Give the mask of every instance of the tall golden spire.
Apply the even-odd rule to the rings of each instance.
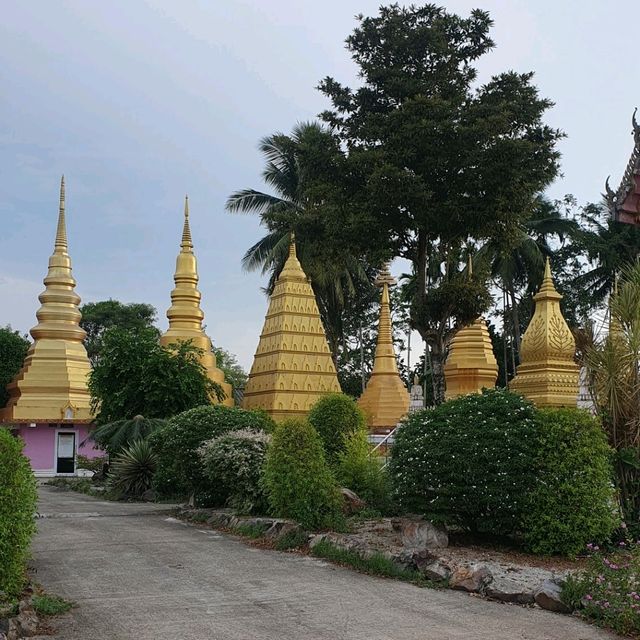
[[[323,394],[340,391],[336,372],[329,349],[314,293],[296,255],[295,238],[292,232],[289,248],[289,255],[275,284],[244,395],[244,409],[263,409],[276,420],[306,416],[310,408]]]
[[[32,422],[45,421],[57,422],[64,420],[75,422],[91,421],[90,398],[87,388],[87,377],[90,371],[90,365],[83,342],[86,333],[79,325],[81,317],[79,310],[80,297],[75,292],[76,282],[72,275],[71,259],[68,253],[65,212],[65,184],[62,176],[60,191],[60,200],[57,226],[53,253],[49,259],[48,273],[44,279],[45,289],[39,296],[41,305],[36,314],[38,324],[30,330],[34,341],[27,354],[23,367],[15,379],[8,387],[10,398],[8,404],[0,413],[3,421],[8,422],[28,421]]]
[[[542,285],[534,297],[535,311],[522,340],[520,355],[520,364],[517,369],[517,374],[510,384],[510,388],[529,398],[539,406],[576,406],[577,402],[579,379],[579,368],[575,362],[575,340],[562,315],[559,303],[563,296],[555,289],[552,278],[549,259],[547,257]]]
[[[166,346],[183,341],[190,341],[196,347],[202,350],[201,362],[207,371],[210,379],[221,385],[225,393],[223,404],[230,406],[234,405],[232,387],[225,381],[223,372],[217,367],[216,358],[212,350],[211,340],[204,331],[203,326],[204,314],[200,306],[201,294],[197,287],[198,283],[197,261],[194,253],[189,220],[189,212],[188,197],[185,196],[183,232],[181,237],[180,250],[176,260],[176,268],[174,276],[175,287],[171,293],[171,305],[167,312],[167,317],[169,321],[169,328],[160,338],[161,345]]]
[[[451,343],[444,370],[446,386],[445,399],[452,399],[462,395],[481,392],[483,388],[491,388],[495,386],[498,373],[498,368],[487,326],[484,318],[480,316],[470,324],[458,330]],[[467,276],[471,281],[473,274],[473,263],[471,255],[468,255]]]
[[[388,265],[384,265],[375,282],[381,289],[381,301],[377,340],[373,371],[365,389],[358,403],[366,414],[369,427],[374,430],[381,430],[394,428],[403,416],[408,412],[409,404],[409,394],[399,375],[393,341],[392,326],[390,310],[389,287],[394,285],[395,281],[390,273]]]

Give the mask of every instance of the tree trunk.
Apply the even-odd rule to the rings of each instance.
[[[516,362],[519,362],[519,356],[521,343],[520,326],[519,311],[516,299],[514,287],[512,283],[509,283],[509,295],[511,307],[515,356]]]

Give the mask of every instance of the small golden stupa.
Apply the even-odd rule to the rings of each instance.
[[[407,413],[409,409],[409,394],[398,372],[396,356],[394,351],[389,297],[389,287],[394,285],[395,281],[389,272],[388,265],[384,266],[375,282],[381,289],[381,302],[376,349],[373,370],[364,392],[357,402],[366,415],[369,428],[375,431],[387,431],[394,428]]]
[[[510,388],[533,401],[538,407],[575,407],[577,403],[579,382],[579,368],[574,359],[575,353],[575,340],[562,315],[559,302],[562,298],[553,285],[549,260],[547,258],[542,286],[534,297],[535,311],[522,340],[520,355],[520,364],[517,368],[517,374],[510,384]]]
[[[79,309],[80,298],[75,291],[76,282],[72,275],[71,259],[68,253],[65,213],[65,185],[63,176],[61,181],[59,211],[54,249],[49,261],[48,272],[44,280],[45,289],[39,296],[41,306],[36,313],[38,323],[30,332],[34,340],[29,349],[22,368],[14,380],[7,387],[10,397],[6,407],[0,410],[0,420],[4,422],[82,423],[91,421],[90,397],[87,387],[90,364],[84,344],[85,332],[79,325],[81,317]]]
[[[185,197],[183,233],[174,276],[175,287],[171,293],[171,305],[167,312],[169,327],[160,339],[160,343],[165,347],[173,343],[190,341],[196,347],[203,351],[201,362],[207,371],[209,378],[222,386],[225,396],[222,404],[229,406],[234,406],[232,386],[225,381],[224,374],[217,366],[215,355],[212,351],[211,341],[203,329],[204,314],[200,306],[201,294],[197,287],[199,278],[197,270],[197,261],[194,253],[189,221],[189,212],[188,197]]]
[[[257,349],[244,393],[243,408],[248,409],[263,409],[275,420],[306,416],[311,407],[323,394],[340,391],[336,371],[328,346],[324,329],[313,290],[296,256],[295,238],[292,232],[288,258],[275,284]]]
[[[498,374],[498,367],[488,329],[485,320],[479,316],[475,321],[459,330],[453,338],[444,369],[446,386],[445,395],[446,400],[452,399],[462,395],[481,392],[483,388],[494,388]],[[472,273],[472,263],[469,257],[468,270],[469,278]]]

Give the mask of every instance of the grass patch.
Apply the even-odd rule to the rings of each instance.
[[[353,551],[342,549],[327,541],[323,540],[311,549],[312,555],[344,565],[366,574],[398,579],[410,582],[419,586],[430,587],[441,587],[441,585],[427,579],[417,571],[400,567],[381,553],[375,553],[370,556],[365,557]]]
[[[44,595],[34,595],[32,599],[32,603],[35,611],[40,615],[53,616],[63,614],[72,608],[73,603],[58,596]]]
[[[207,521],[211,516],[211,514],[202,512],[197,512],[189,515],[187,517],[189,521],[197,523],[203,523]]]
[[[287,551],[287,550],[300,548],[306,544],[309,536],[304,532],[299,530],[291,530],[276,540],[274,548],[279,551]]]
[[[233,533],[249,538],[253,539],[257,539],[262,538],[266,530],[265,525],[249,524],[239,524],[232,529]]]

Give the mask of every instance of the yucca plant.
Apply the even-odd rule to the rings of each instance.
[[[586,350],[585,359],[590,387],[597,411],[601,417],[610,441],[616,452],[615,465],[617,481],[623,511],[628,522],[638,522],[640,514],[640,263],[623,270],[619,290],[612,295],[610,306],[610,328],[607,336]]]
[[[137,414],[134,418],[112,422],[98,426],[91,433],[89,437],[97,444],[104,449],[111,455],[117,454],[133,442],[144,439],[153,432],[166,424],[165,420],[154,418],[149,419]]]
[[[148,441],[144,440],[136,440],[115,457],[111,465],[108,485],[109,489],[126,496],[139,497],[146,491],[151,488],[151,482],[157,466],[157,457]]]

